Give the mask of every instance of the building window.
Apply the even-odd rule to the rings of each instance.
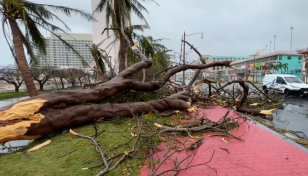
[[[215,67],[211,67],[213,68],[214,71],[215,69]]]
[[[221,69],[223,69],[223,66],[221,66]]]
[[[279,59],[280,60],[282,60],[282,56],[280,54]]]
[[[288,56],[288,60],[291,60],[291,56]]]
[[[298,60],[302,60],[302,57],[300,56],[299,55]]]

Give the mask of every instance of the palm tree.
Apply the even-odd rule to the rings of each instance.
[[[113,28],[119,28],[122,30],[116,30],[115,32],[116,38],[120,40],[119,61],[119,72],[123,71],[125,68],[127,59],[126,51],[127,49],[125,37],[123,33],[122,29],[127,26],[131,26],[131,12],[135,14],[138,18],[142,20],[148,25],[148,24],[145,18],[142,13],[142,11],[144,11],[148,13],[147,9],[140,3],[141,0],[101,0],[98,5],[94,12],[99,12],[101,13],[104,9],[106,13],[106,26],[109,27],[111,22]],[[152,2],[156,2],[153,0],[148,0],[148,1]]]
[[[95,62],[96,66],[99,79],[102,80],[104,79],[104,75],[106,71],[106,67],[104,62],[103,59],[104,59],[106,63],[107,61],[109,64],[109,60],[104,58],[102,53],[103,52],[105,52],[99,48],[98,49],[98,45],[95,45],[93,42],[92,47],[90,47],[91,54]]]
[[[282,63],[282,70],[283,68],[285,72],[286,71],[288,70],[288,63],[284,63],[283,65]]]
[[[55,35],[57,37],[71,49],[79,56],[82,57],[72,46],[55,34],[55,32],[61,32],[66,33],[64,29],[61,28],[50,23],[51,20],[56,20],[62,23],[67,30],[70,30],[68,26],[54,13],[50,11],[61,12],[70,17],[73,14],[77,14],[89,20],[93,20],[90,14],[84,12],[79,10],[67,7],[33,3],[26,0],[0,0],[0,16],[2,16],[2,26],[4,35],[13,55],[18,66],[21,71],[27,89],[30,96],[34,96],[38,95],[29,66],[27,62],[25,52],[25,47],[32,60],[35,58],[34,49],[37,49],[42,55],[46,55],[46,46],[45,39],[39,29],[44,29]],[[7,37],[7,33],[5,29],[6,24],[8,28],[10,28],[13,40],[11,44]],[[25,26],[24,27],[24,31],[21,30],[21,25]]]
[[[282,73],[283,64],[280,62],[279,61],[276,65],[276,69],[281,71],[281,75]]]

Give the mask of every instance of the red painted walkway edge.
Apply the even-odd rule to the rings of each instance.
[[[246,141],[240,141],[230,137],[229,139],[234,143],[225,143],[222,139],[222,137],[209,137],[208,133],[204,135],[205,139],[202,145],[197,150],[197,154],[191,164],[192,165],[206,162],[210,159],[213,152],[215,150],[212,160],[208,165],[218,171],[216,172],[204,165],[191,168],[181,171],[177,176],[210,176],[214,175],[223,176],[301,176],[308,176],[308,154],[304,151],[273,133],[267,130],[262,127],[251,122],[240,124],[242,125],[236,129],[232,130],[232,134],[240,137]],[[218,121],[228,110],[227,108],[216,106],[209,109],[199,109],[199,113],[200,117],[204,112],[210,120]],[[185,156],[186,156],[185,152],[178,152],[171,159],[167,160],[158,171],[157,173],[173,167],[175,157],[179,160]],[[158,147],[162,150],[153,155],[154,159],[162,159],[165,152],[163,143]],[[149,174],[149,168],[147,164],[145,164],[142,169],[140,175],[145,176]],[[241,117],[237,112],[231,112],[228,117]],[[229,153],[219,148],[227,148],[230,153]],[[164,176],[171,175],[174,173],[170,172],[168,173],[162,175]]]

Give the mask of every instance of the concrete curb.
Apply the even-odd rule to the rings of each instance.
[[[297,147],[302,150],[308,154],[308,149],[304,147],[290,139],[283,135],[278,133],[275,131],[271,129],[270,129],[262,124],[249,117],[244,114],[234,110],[233,111],[241,115],[242,116],[254,121],[255,123],[263,128],[268,131],[274,134],[284,140]]]

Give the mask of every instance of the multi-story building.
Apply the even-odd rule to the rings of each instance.
[[[57,33],[56,35],[60,36],[60,37],[72,46],[82,57],[82,59],[67,46],[53,34],[51,34],[51,36],[46,38],[46,47],[47,55],[42,57],[41,56],[40,63],[39,61],[40,66],[54,66],[58,68],[63,67],[77,67],[81,68],[85,66],[84,65],[82,61],[83,58],[87,63],[93,62],[93,59],[89,48],[91,47],[92,43],[92,34],[88,34],[68,33],[69,34],[61,33]]]
[[[209,69],[203,70],[202,76],[205,78],[212,78],[227,79],[228,72],[230,69],[229,67],[219,66],[215,67],[213,67]],[[210,63],[224,61],[230,61],[234,62],[248,59],[252,56],[221,56],[207,55],[203,55],[203,60],[204,58],[206,63]]]
[[[253,57],[245,60],[241,60],[234,62],[231,63],[232,66],[234,66],[238,68],[238,70],[229,69],[228,72],[229,76],[231,80],[238,79],[247,79],[255,81],[262,81],[263,78],[265,74],[271,73],[284,74],[291,74],[296,76],[302,79],[302,75],[303,55],[296,52],[280,51],[276,52],[275,52],[263,55]],[[276,64],[280,61],[283,65],[287,63],[287,68],[284,68],[276,70],[268,70],[262,69],[264,65]]]

